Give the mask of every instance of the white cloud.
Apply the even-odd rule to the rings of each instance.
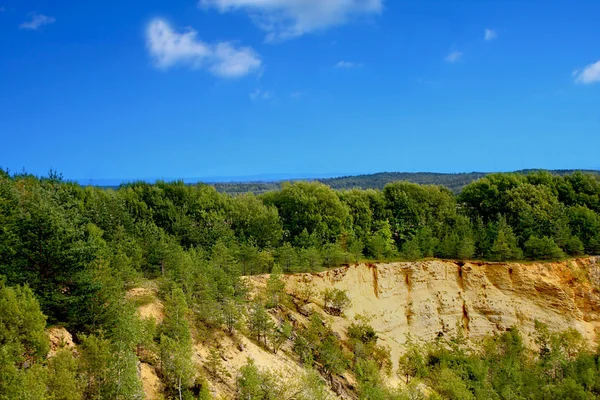
[[[360,63],[350,62],[344,61],[340,61],[334,65],[337,68],[346,68],[344,69],[358,68],[362,67],[362,64]]]
[[[248,47],[235,47],[232,43],[226,42],[222,42],[215,45],[212,57],[212,65],[209,69],[213,74],[224,77],[240,77],[258,69],[262,63],[259,57],[255,51]]]
[[[249,96],[251,100],[268,100],[272,98],[274,94],[270,91],[264,91],[260,89],[256,89],[256,90],[250,93]]]
[[[160,19],[156,19],[149,24],[147,31],[147,45],[157,67],[163,69],[167,69],[174,66],[180,65],[195,69],[200,68],[205,68],[214,75],[226,78],[234,78],[246,75],[259,69],[262,63],[259,57],[254,50],[248,47],[238,47],[230,42],[221,42],[214,44],[210,44],[203,42],[197,38],[197,32],[191,28],[181,33],[175,32],[168,23]]]
[[[485,33],[484,36],[485,40],[490,41],[496,38],[497,38],[497,33],[495,30],[489,29],[485,29]]]
[[[585,84],[600,83],[600,60],[592,64],[588,65],[582,70],[577,70],[572,73],[575,78],[575,82],[578,83]]]
[[[459,51],[454,51],[452,52],[446,56],[445,61],[449,63],[454,63],[459,61],[462,57],[464,53]]]
[[[21,29],[36,30],[45,25],[49,25],[57,21],[54,17],[33,13],[31,16],[31,20],[23,23],[18,27]]]
[[[333,26],[341,25],[355,18],[362,16],[379,14],[383,8],[383,0],[199,0],[199,6],[208,8],[212,7],[218,9],[221,13],[239,10],[248,12],[257,25],[263,30],[267,32],[267,41],[282,40],[300,36],[310,32],[324,30]]]

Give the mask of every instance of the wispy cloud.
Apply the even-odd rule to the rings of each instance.
[[[31,20],[22,23],[19,27],[20,29],[33,30],[37,30],[43,26],[51,24],[56,22],[56,19],[54,17],[48,16],[42,14],[33,13],[31,16]]]
[[[267,41],[283,40],[300,36],[310,32],[324,30],[333,26],[338,26],[360,17],[380,14],[383,8],[383,0],[199,0],[199,6],[206,8],[217,8],[221,13],[239,10],[247,11],[255,23],[267,33]]]
[[[586,84],[599,83],[600,81],[600,60],[588,65],[582,69],[573,71],[573,75],[576,83],[582,84]]]
[[[363,64],[361,63],[352,62],[344,61],[340,61],[334,65],[337,68],[350,69],[355,68],[359,68],[363,66]]]
[[[250,93],[249,96],[251,100],[268,100],[273,98],[273,92],[269,91],[265,91],[260,89],[256,89],[256,90]]]
[[[290,93],[290,97],[294,99],[298,99],[304,96],[305,92],[301,91],[297,91]]]
[[[458,51],[454,51],[450,53],[445,57],[445,61],[449,63],[455,63],[459,61],[465,53]]]
[[[156,66],[161,69],[166,69],[176,66],[183,66],[194,69],[204,68],[213,74],[225,78],[237,78],[258,70],[262,64],[261,59],[254,50],[248,47],[240,47],[230,42],[221,42],[214,44],[205,43],[197,38],[197,32],[192,28],[180,33],[173,30],[167,22],[161,19],[156,19],[150,23],[147,29],[147,45]]]
[[[497,37],[497,33],[495,30],[491,29],[485,29],[484,34],[484,38],[486,41],[490,41],[496,39]]]

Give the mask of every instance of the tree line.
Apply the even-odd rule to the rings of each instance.
[[[365,189],[376,189],[381,190],[389,183],[400,181],[406,181],[423,185],[440,185],[446,187],[457,195],[463,188],[474,181],[491,174],[483,172],[459,173],[441,173],[419,172],[415,173],[397,172],[382,172],[380,173],[313,179],[325,184],[336,190]],[[211,184],[220,192],[231,194],[238,194],[250,192],[257,194],[262,194],[269,191],[282,189],[282,181],[264,182],[223,182]],[[573,174],[576,170],[549,170],[550,174],[561,176]],[[539,170],[520,170],[514,172],[520,174],[527,174]],[[600,176],[600,171],[594,170],[584,170],[583,172]]]
[[[523,174],[491,174],[470,184],[458,195],[441,186],[396,182],[388,184],[381,190],[355,190],[336,191],[318,182],[286,183],[281,189],[258,196],[251,194],[232,196],[220,193],[208,185],[189,186],[181,182],[131,183],[114,190],[104,190],[63,181],[55,172],[43,178],[0,171],[0,273],[12,284],[27,284],[34,290],[51,321],[77,321],[78,326],[93,326],[102,322],[94,304],[99,280],[118,280],[125,283],[139,276],[150,278],[168,275],[185,286],[190,285],[189,275],[202,265],[203,274],[220,283],[209,290],[219,295],[235,276],[268,273],[277,265],[285,273],[317,270],[369,258],[374,260],[401,259],[412,260],[429,257],[501,261],[526,259],[539,260],[600,253],[600,181],[596,176],[579,172],[563,176],[542,172]]]

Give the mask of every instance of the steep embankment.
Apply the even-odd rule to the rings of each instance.
[[[582,333],[591,343],[595,343],[600,332],[600,256],[556,263],[495,263],[436,261],[359,264],[318,273],[293,274],[284,277],[287,292],[301,301],[295,301],[297,308],[282,307],[270,311],[274,321],[285,319],[292,321],[296,327],[308,324],[308,318],[311,313],[319,313],[342,339],[346,338],[347,328],[357,315],[366,316],[379,335],[381,342],[390,347],[394,370],[408,333],[414,338],[429,341],[441,335],[448,337],[456,334],[459,327],[473,343],[485,336],[517,325],[532,346],[535,319],[545,323],[554,331],[560,331],[573,327]],[[194,360],[200,371],[207,366],[211,347],[216,347],[223,362],[224,374],[210,382],[211,393],[232,399],[235,395],[237,373],[248,357],[254,359],[259,367],[268,368],[286,377],[296,377],[302,374],[302,369],[291,348],[293,343],[289,340],[278,354],[273,354],[238,332],[234,337],[224,334],[212,341],[194,345]],[[321,292],[328,287],[345,290],[352,303],[342,316],[330,316],[324,312]],[[148,399],[160,398],[161,384],[154,367],[143,363],[141,370],[145,391]],[[140,316],[162,320],[162,303],[154,296],[154,300],[140,307]],[[351,374],[346,374],[335,390],[343,398],[355,398],[348,386],[354,382]],[[268,276],[248,277],[248,283],[257,290],[265,286]],[[130,291],[130,297],[149,296],[157,289],[140,288]],[[389,383],[393,385],[396,381],[393,373]]]
[[[345,313],[345,318],[334,317],[333,327],[344,337],[346,325],[358,314],[371,317],[371,324],[378,331],[383,342],[390,346],[394,363],[398,358],[407,335],[427,341],[441,335],[454,335],[460,325],[468,338],[475,340],[513,326],[519,327],[526,337],[533,332],[535,319],[548,324],[551,330],[563,330],[573,326],[591,342],[595,342],[600,331],[600,256],[556,263],[495,263],[434,261],[375,264],[360,264],[315,274],[290,275],[285,278],[288,292],[296,293],[306,285],[313,285],[316,293],[330,286],[345,290],[353,303]]]

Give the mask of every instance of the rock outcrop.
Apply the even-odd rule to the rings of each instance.
[[[72,335],[65,328],[59,327],[52,327],[45,330],[49,340],[50,348],[47,358],[50,358],[56,355],[56,353],[63,349],[73,350],[75,346]]]

